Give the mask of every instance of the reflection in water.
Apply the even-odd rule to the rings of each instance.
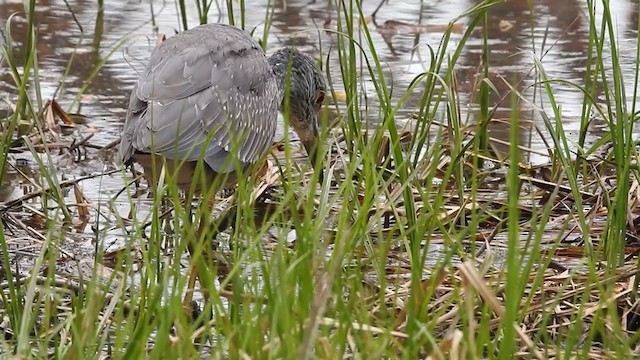
[[[37,44],[42,90],[45,99],[55,95],[63,106],[70,106],[89,78],[91,82],[79,102],[81,112],[93,119],[89,124],[98,130],[93,140],[102,145],[118,138],[130,88],[155,42],[157,32],[171,35],[181,28],[176,7],[120,0],[107,2],[78,1],[70,4],[69,9],[63,0],[39,1],[37,15],[39,39]],[[585,2],[576,0],[535,2],[531,10],[528,0],[513,0],[491,8],[488,14],[486,33],[489,39],[490,80],[496,91],[490,91],[490,102],[496,105],[495,119],[510,118],[510,93],[512,88],[529,95],[536,105],[548,109],[547,98],[535,86],[534,56],[542,60],[549,78],[559,78],[580,84],[584,80],[588,37],[588,10]],[[383,3],[374,18],[366,18],[380,59],[388,68],[387,76],[393,76],[394,96],[398,99],[411,81],[427,68],[426,45],[437,49],[446,24],[480,1],[460,0],[432,4],[416,0]],[[318,53],[321,43],[323,54],[332,50],[329,65],[335,79],[334,83],[339,84],[339,64],[334,49],[338,15],[331,1],[288,0],[273,2],[273,19],[267,39],[268,52],[285,45],[295,45],[311,53]],[[460,100],[468,104],[470,121],[476,121],[476,96],[481,65],[483,29],[473,31],[456,68]],[[626,0],[611,3],[621,48],[623,66],[631,73],[634,69],[634,49],[626,44],[635,44],[638,2]],[[582,111],[582,94],[568,86],[554,85],[555,95],[562,107],[564,127],[571,131],[578,127]],[[4,23],[10,14],[18,14],[10,26],[12,35],[16,42],[13,55],[18,59],[24,55],[25,25],[22,1],[9,0],[0,3],[0,23]],[[269,1],[246,1],[246,26],[258,38],[262,38]],[[522,142],[526,143],[533,138],[532,147],[546,147],[537,143],[527,124],[543,129],[544,125],[528,103],[519,102],[518,116],[527,121],[522,124]],[[12,95],[16,93],[7,67],[0,69],[0,92]],[[470,18],[460,18],[450,44],[454,48]],[[417,96],[407,102],[404,110],[397,119],[401,121],[415,111],[418,100]],[[507,140],[508,126],[491,126],[491,136]],[[196,8],[187,8],[188,25],[198,24],[199,20]],[[208,19],[226,21],[228,16],[212,7]],[[381,2],[363,3],[364,15],[372,15]],[[0,113],[7,112],[6,104],[1,104]],[[602,7],[596,7],[596,16],[601,16]],[[624,78],[631,87],[632,75]],[[119,46],[124,38],[126,46]]]

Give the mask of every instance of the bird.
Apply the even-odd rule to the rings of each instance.
[[[263,49],[249,34],[234,26],[223,24],[206,24],[185,31],[163,41],[152,52],[148,63],[132,90],[119,148],[120,159],[126,166],[136,162],[143,167],[145,177],[157,183],[157,176],[164,163],[169,173],[175,173],[177,185],[184,189],[194,186],[200,191],[222,175],[226,175],[226,186],[232,186],[236,180],[235,170],[244,170],[262,158],[272,146],[276,131],[278,111],[284,104],[285,88],[289,89],[289,123],[298,135],[310,158],[315,160],[319,131],[319,112],[325,97],[325,82],[322,74],[311,57],[294,48],[288,47],[280,49],[267,58]],[[204,161],[204,179],[194,179],[197,163],[200,159]]]
[[[168,38],[153,49],[146,67],[135,84],[131,93],[118,152],[121,162],[128,166],[137,163],[142,166],[146,178],[153,184],[157,183],[162,168],[173,175],[178,186],[193,193],[208,190],[215,182],[225,187],[232,187],[237,181],[237,172],[254,169],[254,165],[267,153],[273,143],[277,127],[278,110],[287,110],[290,125],[298,135],[313,164],[321,164],[316,159],[317,146],[320,141],[319,114],[325,98],[325,80],[314,59],[293,47],[283,47],[267,57],[261,46],[248,33],[234,26],[223,24],[207,24],[195,27]],[[199,268],[196,264],[189,280],[187,294],[183,303],[186,312],[191,311],[191,296]],[[188,248],[193,255],[193,243]]]

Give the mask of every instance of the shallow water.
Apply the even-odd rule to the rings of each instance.
[[[65,109],[79,100],[79,107],[71,109],[89,118],[87,124],[79,126],[74,135],[80,139],[94,132],[89,142],[98,147],[111,143],[119,137],[128,102],[129,92],[156,41],[157,33],[172,34],[180,27],[175,2],[109,0],[101,13],[94,1],[69,1],[69,9],[63,0],[39,1],[37,16],[41,97],[46,100],[54,95]],[[512,0],[490,10],[488,24],[491,71],[491,80],[499,93],[492,94],[491,103],[497,105],[495,119],[508,119],[511,113],[509,91],[511,86],[524,93],[530,93],[535,56],[540,58],[549,77],[581,83],[585,75],[585,56],[588,45],[588,27],[586,3],[582,1],[538,1],[531,15],[527,0]],[[394,101],[399,98],[412,80],[427,69],[428,47],[437,48],[446,25],[477,2],[464,0],[440,1],[392,1],[382,5],[375,20],[370,22],[370,30],[380,58],[387,68],[388,82],[394,85]],[[316,56],[321,43],[323,55],[335,42],[335,35],[317,29],[336,29],[336,9],[329,1],[289,0],[276,1],[272,26],[269,31],[267,53],[286,45],[294,45]],[[633,89],[638,1],[618,0],[612,3],[627,89]],[[480,60],[483,34],[476,29],[462,54],[456,70],[460,102],[466,108],[469,123],[473,123],[475,114],[474,92]],[[568,86],[555,85],[555,96],[562,108],[562,121],[570,139],[576,140],[582,106],[582,93]],[[68,155],[56,157],[54,166],[71,178],[113,167],[111,152],[89,155],[89,159],[78,164]],[[21,0],[0,0],[0,25],[4,24],[11,14],[16,14],[10,27],[18,57],[25,40],[25,23]],[[83,181],[82,187],[89,200],[103,202],[122,188],[123,182],[119,175]],[[538,127],[544,133],[545,124],[530,105],[522,103],[518,109],[520,119],[532,120],[533,126],[522,126],[521,141],[534,149],[545,150],[546,146],[531,128]],[[246,29],[255,29],[254,37],[262,37],[268,1],[246,0]],[[17,91],[5,65],[0,70],[0,114],[5,114]],[[417,93],[405,106],[397,118],[401,126],[417,110]],[[338,59],[334,50],[328,63],[334,85],[340,88]],[[461,17],[450,44],[452,50],[472,18]],[[497,125],[491,128],[492,137],[508,141],[508,127]],[[218,12],[215,3],[209,14],[209,22],[228,21],[227,14]],[[26,151],[10,155],[13,160],[25,159],[35,166],[34,158]],[[379,4],[374,0],[363,3],[364,14],[371,15]],[[604,123],[594,122],[590,140],[600,137]],[[188,10],[190,27],[197,25],[196,10],[193,5]],[[363,78],[364,87],[369,98],[375,98],[374,88]],[[91,83],[81,97],[74,98],[89,78]],[[533,154],[531,162],[545,162],[547,157]],[[128,211],[128,204],[116,204],[116,208],[124,214]],[[17,187],[9,197],[19,196],[27,190]],[[372,107],[369,112],[370,119],[377,119],[376,108]],[[536,102],[549,111],[547,100]],[[92,76],[103,60],[106,64]]]
[[[180,27],[174,2],[163,2],[107,1],[100,16],[96,3],[89,1],[69,2],[72,13],[62,0],[40,1],[37,14],[39,39],[38,54],[40,60],[42,97],[46,99],[52,97],[62,80],[65,90],[56,97],[64,105],[68,105],[102,59],[107,63],[92,80],[88,90],[80,99],[81,113],[92,120],[88,124],[98,130],[92,141],[96,144],[107,144],[118,136],[131,86],[142,68],[159,32],[171,35]],[[492,83],[501,92],[493,97],[493,104],[500,104],[495,118],[507,118],[510,112],[509,99],[501,99],[509,89],[504,80],[508,81],[517,89],[524,92],[532,82],[533,56],[541,57],[549,77],[581,83],[585,73],[585,57],[588,40],[585,1],[542,1],[535,4],[535,15],[530,14],[527,0],[508,2],[491,10],[488,22]],[[383,4],[374,21],[370,21],[370,29],[380,59],[388,68],[388,82],[392,77],[397,99],[413,78],[426,70],[427,46],[437,48],[445,26],[473,5],[473,1],[458,0],[454,1],[393,1]],[[273,22],[268,39],[268,52],[285,45],[295,45],[316,56],[320,43],[325,53],[335,40],[335,35],[318,32],[317,28],[336,29],[336,9],[327,1],[292,0],[276,3]],[[613,18],[617,23],[623,69],[629,70],[626,80],[629,89],[633,88],[637,1],[612,1]],[[471,122],[474,108],[472,94],[480,59],[482,34],[479,30],[474,32],[459,61],[457,71],[461,104],[469,104]],[[570,132],[578,129],[582,100],[581,93],[564,86],[557,86],[555,94],[563,110],[563,123]],[[25,40],[25,21],[21,14],[22,0],[1,0],[0,5],[0,23],[4,24],[8,17],[15,13],[11,28],[18,50]],[[255,29],[255,38],[263,36],[265,16],[268,12],[267,1],[246,1],[246,29]],[[0,71],[0,92],[10,99],[15,92],[7,70],[4,66]],[[455,45],[471,18],[462,17],[450,45]],[[335,83],[339,83],[339,64],[333,55],[328,63]],[[544,124],[529,112],[529,106],[519,108],[523,119],[530,119],[542,129]],[[208,21],[228,21],[227,16],[212,6]],[[375,2],[364,2],[363,12],[370,16],[379,4]],[[197,25],[196,10],[193,6],[186,11],[190,14],[189,27]],[[402,115],[407,116],[415,110],[417,98],[408,103]],[[506,141],[506,132],[494,129],[493,135]],[[370,98],[374,97],[373,89],[367,88]],[[62,76],[68,66],[68,76]]]

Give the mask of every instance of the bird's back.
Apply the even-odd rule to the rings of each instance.
[[[134,153],[157,154],[172,160],[196,161],[201,157],[211,169],[219,173],[233,171],[236,167],[235,159],[243,166],[254,163],[266,153],[274,138],[279,104],[278,87],[273,72],[260,46],[247,34],[232,26],[217,24],[198,26],[168,39],[155,48],[150,57],[149,63],[132,91],[120,148],[121,159],[126,163],[130,161]]]

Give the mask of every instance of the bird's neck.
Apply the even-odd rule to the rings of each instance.
[[[274,72],[277,83],[279,104],[281,104],[284,98],[287,80],[296,75],[295,66],[295,61],[292,62],[289,56],[289,49],[284,49],[278,51],[268,58],[269,63]]]

